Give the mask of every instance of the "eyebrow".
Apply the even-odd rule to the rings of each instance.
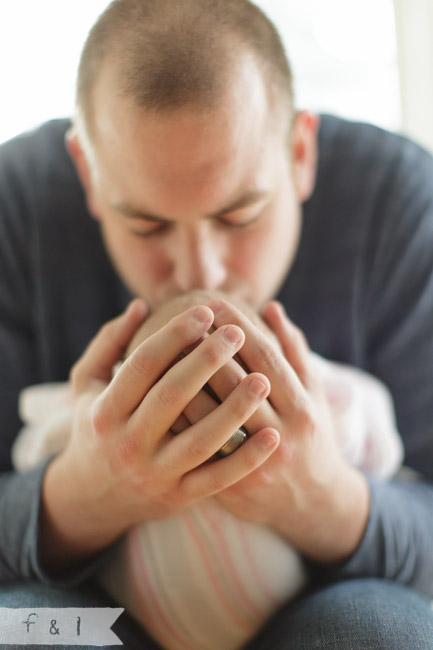
[[[213,213],[206,215],[204,219],[217,219],[224,215],[249,206],[259,202],[269,197],[270,193],[264,190],[252,190],[225,207]],[[130,218],[166,224],[172,223],[173,221],[162,216],[136,208],[125,202],[111,204],[112,209]]]

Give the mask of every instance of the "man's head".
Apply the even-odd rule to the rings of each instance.
[[[78,107],[76,125],[68,136],[68,146],[82,180],[91,214],[100,221],[105,244],[120,275],[133,294],[142,296],[154,306],[167,298],[195,288],[216,289],[239,296],[257,308],[275,294],[289,268],[297,247],[300,223],[300,203],[308,197],[314,184],[316,121],[303,114],[293,119],[290,71],[275,29],[257,8],[243,0],[114,0],[91,32],[81,60],[77,90]]]
[[[280,39],[273,25],[255,5],[245,0],[114,0],[102,14],[90,32],[82,53],[77,82],[77,105],[91,134],[97,112],[94,101],[95,85],[103,70],[110,67],[118,94],[130,98],[138,108],[160,111],[177,109],[189,104],[204,110],[217,108],[238,59],[248,53],[258,66],[265,82],[271,105],[285,114],[283,118],[289,126],[293,112],[292,74]]]

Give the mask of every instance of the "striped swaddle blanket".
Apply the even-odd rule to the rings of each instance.
[[[298,554],[284,541],[265,527],[241,520],[220,507],[215,498],[204,500],[180,515],[163,521],[148,522],[133,528],[115,550],[111,560],[101,573],[100,580],[105,588],[151,633],[162,647],[173,650],[233,650],[243,645],[284,601],[296,594],[305,582],[305,570]]]

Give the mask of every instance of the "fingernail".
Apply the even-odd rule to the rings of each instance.
[[[198,321],[201,323],[210,323],[212,320],[212,313],[210,309],[206,307],[202,306],[198,306],[194,309],[193,313],[193,317]]]
[[[257,397],[259,397],[264,394],[267,389],[267,387],[263,382],[256,378],[254,378],[250,380],[249,385],[249,390]]]
[[[229,343],[235,345],[242,341],[243,336],[242,331],[238,327],[231,325],[227,325],[224,330],[224,337]]]

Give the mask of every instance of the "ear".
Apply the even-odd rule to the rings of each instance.
[[[296,113],[292,133],[292,162],[295,188],[298,199],[301,203],[305,202],[311,195],[315,185],[318,155],[318,147],[317,138],[319,126],[319,117],[306,111]]]
[[[94,194],[92,181],[89,164],[80,141],[76,128],[73,126],[65,133],[65,142],[66,148],[74,164],[78,176],[82,185],[85,194],[87,206],[90,213],[95,219],[99,219],[94,198]]]

